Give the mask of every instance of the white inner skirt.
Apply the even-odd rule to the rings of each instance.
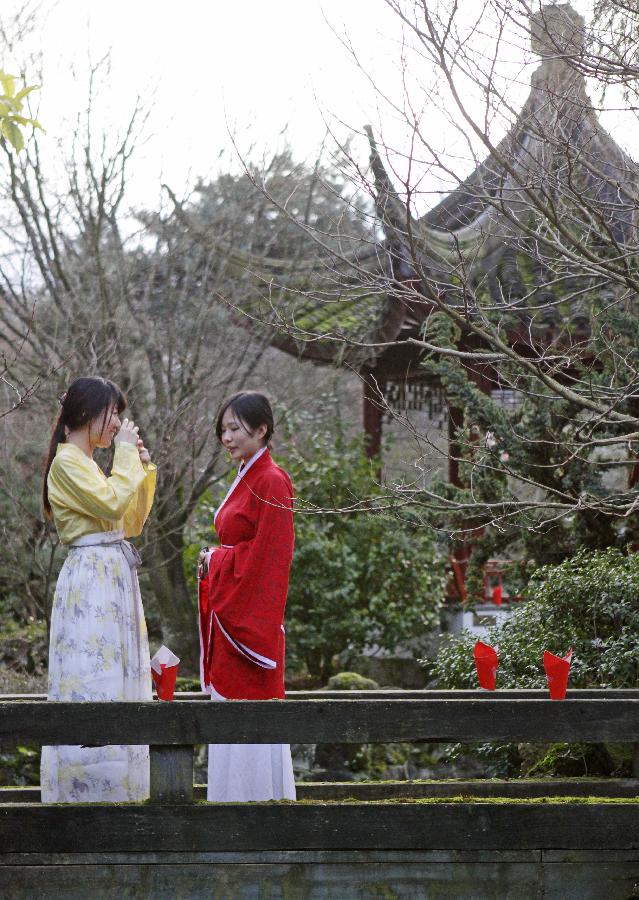
[[[208,748],[208,777],[207,800],[215,802],[240,802],[288,799],[295,800],[296,796],[290,744],[210,744]],[[222,701],[227,699],[211,688],[211,700]]]

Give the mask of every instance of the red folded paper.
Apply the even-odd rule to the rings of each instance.
[[[151,661],[151,672],[153,681],[155,685],[158,698],[165,701],[171,701],[173,698],[180,659],[165,646],[162,646],[156,653]]]
[[[489,690],[495,690],[496,686],[496,677],[498,666],[498,654],[494,648],[478,640],[474,647],[474,657],[479,683],[482,688]]]
[[[564,699],[566,695],[569,673],[573,651],[572,647],[565,657],[560,657],[553,654],[546,650],[543,657],[545,669],[551,700],[560,700]]]

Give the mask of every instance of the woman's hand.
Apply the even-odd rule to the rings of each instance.
[[[139,439],[139,429],[132,420],[125,418],[122,423],[119,431],[115,437],[114,442],[116,445],[122,443],[130,443],[136,445]]]
[[[137,443],[137,447],[139,455],[140,460],[143,464],[147,464],[151,462],[151,458],[149,450],[145,447],[142,439],[138,437]]]
[[[208,573],[210,558],[215,548],[203,547],[198,556],[197,567],[198,579],[200,580],[206,577]]]
[[[209,547],[203,547],[199,553],[198,558],[198,565],[202,565],[203,563],[207,562],[210,555],[211,551]]]

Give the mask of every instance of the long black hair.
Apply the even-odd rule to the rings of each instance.
[[[52,513],[48,495],[47,478],[59,444],[66,442],[66,429],[71,430],[81,428],[102,414],[103,418],[102,429],[106,424],[109,412],[115,405],[119,415],[126,407],[126,398],[118,386],[112,381],[95,376],[77,378],[59,399],[61,409],[52,434],[45,463],[42,493],[42,499],[45,516],[50,519]]]
[[[274,421],[273,412],[268,398],[262,393],[255,391],[241,391],[226,399],[220,407],[216,422],[216,436],[221,442],[222,430],[222,422],[225,412],[230,408],[240,422],[246,427],[250,434],[261,425],[266,425],[267,429],[264,437],[265,443],[268,446],[274,431]]]

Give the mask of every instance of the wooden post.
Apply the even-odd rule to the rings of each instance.
[[[469,557],[468,549],[463,539],[456,539],[452,545],[450,555],[452,578],[447,586],[447,596],[451,599],[465,602],[467,598],[465,583],[465,578]],[[457,429],[461,428],[463,424],[463,411],[457,407],[449,406],[448,427],[448,474],[449,482],[457,487],[463,487],[459,472],[459,463],[462,453],[461,445],[456,436]]]
[[[159,746],[150,746],[150,801],[160,803],[188,803],[193,802],[193,745],[161,745]]]
[[[466,531],[453,545],[450,557],[453,576],[447,588],[447,595],[453,599],[458,599],[467,602],[466,575],[473,547],[473,542],[483,534],[484,528],[473,528]],[[469,444],[465,449],[457,438],[455,433],[464,425],[464,413],[462,409],[449,405],[448,436],[449,455],[448,464],[448,472],[449,482],[458,487],[465,487],[460,476],[460,461],[465,455],[472,460],[473,445],[478,438],[469,435]],[[482,392],[489,396],[492,388],[497,382],[496,377],[491,377],[487,366],[470,368],[466,366],[467,378],[474,383]],[[473,349],[462,341],[459,349]]]
[[[367,437],[367,453],[370,459],[379,459],[381,451],[383,407],[383,397],[379,397],[384,388],[384,381],[377,382],[371,369],[363,369],[362,373],[363,381],[363,424]]]
[[[456,436],[456,431],[463,426],[463,411],[457,407],[449,406],[448,427],[448,478],[450,483],[458,487],[464,487],[459,475],[459,462],[462,452],[461,446]]]

